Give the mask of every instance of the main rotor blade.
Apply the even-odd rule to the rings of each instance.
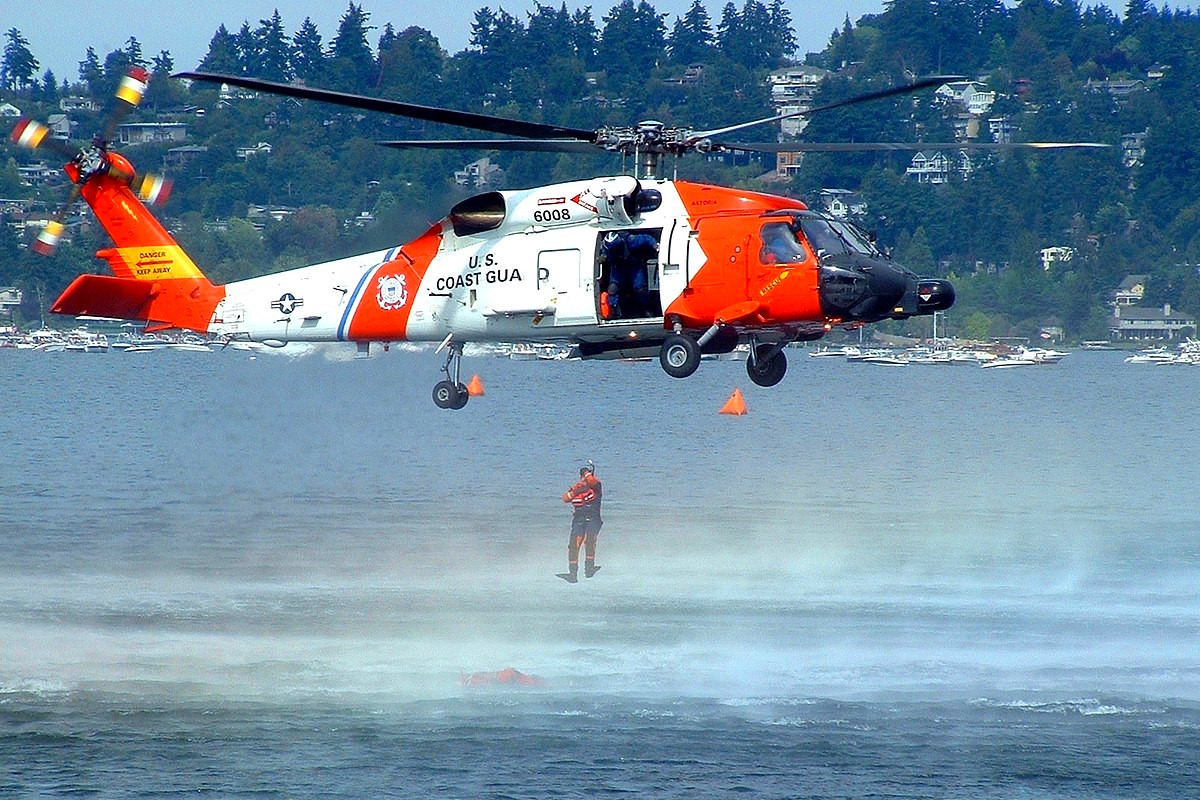
[[[468,149],[514,151],[536,151],[570,153],[595,153],[603,151],[597,145],[584,141],[569,139],[450,139],[446,140],[400,140],[378,141],[379,145],[400,149],[411,148],[440,149]]]
[[[527,138],[570,138],[592,143],[596,138],[596,131],[551,125],[409,103],[381,98],[357,95],[245,77],[201,72],[179,72],[172,77],[227,84],[244,88],[301,99],[316,100],[333,104],[453,125],[505,135]]]
[[[799,116],[806,116],[856,104],[914,92],[932,86],[939,85],[962,79],[963,76],[937,75],[927,77],[909,84],[890,87],[886,89],[855,96],[842,100],[805,110],[789,112],[765,118],[712,130],[693,132],[689,137],[691,142],[743,129]]]
[[[774,153],[785,152],[841,152],[961,150],[976,151],[1022,149],[1078,149],[1109,148],[1110,144],[1089,142],[1020,142],[1006,143],[984,142],[917,142],[907,143],[889,142],[885,143],[855,142],[846,143],[778,142],[740,143],[722,141],[713,143],[715,147],[737,151]]]

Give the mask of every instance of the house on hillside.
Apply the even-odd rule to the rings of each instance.
[[[12,320],[13,311],[21,304],[23,297],[21,290],[15,287],[0,287],[0,318],[11,324]]]
[[[99,106],[94,100],[89,97],[73,96],[64,97],[59,100],[59,109],[65,113],[77,111],[82,112],[95,112],[99,110]]]
[[[1116,290],[1112,294],[1114,306],[1131,306],[1139,304],[1144,298],[1149,275],[1129,275],[1124,279]]]
[[[238,159],[245,160],[260,155],[270,155],[272,151],[272,147],[269,143],[263,142],[259,142],[252,146],[239,147],[235,150],[235,154]]]
[[[843,189],[827,189],[819,191],[820,204],[824,211],[832,216],[840,218],[859,217],[867,213],[867,204],[862,195],[855,191]]]
[[[780,132],[783,137],[796,137],[803,131],[808,122],[808,118],[798,113],[812,108],[815,95],[821,84],[830,73],[826,70],[817,67],[798,65],[774,71],[767,76],[767,85],[770,91],[771,103],[777,114],[798,114],[780,121]]]
[[[131,122],[118,125],[117,140],[123,145],[132,145],[155,142],[182,141],[186,139],[187,127],[186,123],[178,122]]]
[[[976,116],[986,115],[990,110],[996,99],[996,92],[988,90],[985,84],[975,81],[955,81],[941,85],[934,93],[935,98],[947,104],[953,103],[969,114]]]
[[[1145,143],[1149,132],[1148,128],[1140,131],[1123,134],[1121,138],[1122,162],[1127,169],[1142,165],[1145,155]]]
[[[961,150],[956,152],[938,151],[921,151],[915,154],[905,174],[916,179],[918,183],[944,184],[953,179],[966,181],[975,167],[966,151]]]
[[[1039,253],[1042,266],[1044,271],[1050,271],[1054,265],[1062,263],[1069,263],[1074,255],[1074,249],[1067,246],[1053,246],[1042,249]]]
[[[1116,79],[1106,80],[1089,79],[1084,85],[1084,90],[1092,92],[1107,92],[1116,104],[1121,105],[1128,101],[1130,96],[1139,92],[1146,91],[1148,87],[1145,81],[1139,79],[1131,80],[1120,80]]]
[[[72,134],[73,125],[69,118],[66,114],[50,114],[46,120],[46,124],[50,131],[50,136],[55,139],[62,141],[66,141],[70,139]]]
[[[503,180],[503,171],[499,166],[492,164],[489,158],[485,157],[465,165],[462,169],[454,171],[455,180],[458,185],[478,188],[497,184]]]
[[[1196,321],[1195,316],[1174,311],[1169,303],[1159,308],[1146,308],[1124,305],[1114,305],[1114,315],[1110,320],[1110,338],[1119,341],[1169,341],[1180,340],[1196,334]]]

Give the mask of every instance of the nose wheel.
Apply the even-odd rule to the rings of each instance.
[[[432,396],[434,402],[439,408],[455,410],[462,409],[467,403],[470,396],[467,386],[460,381],[460,363],[463,347],[462,343],[449,342],[446,360],[441,369],[446,375],[446,379],[437,382],[433,388]]]
[[[762,344],[752,343],[751,352],[746,364],[747,373],[751,380],[759,386],[768,387],[778,384],[784,377],[787,367],[786,357],[780,345]]]

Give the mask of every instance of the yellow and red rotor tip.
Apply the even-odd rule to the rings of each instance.
[[[31,149],[38,147],[49,131],[48,126],[31,119],[22,119],[16,125],[10,136],[11,140],[19,146]]]
[[[149,76],[146,70],[140,67],[132,67],[122,79],[116,93],[116,97],[134,107],[139,104],[147,88]]]
[[[49,255],[54,252],[60,240],[65,227],[62,223],[56,220],[52,220],[45,227],[38,237],[32,248],[38,255]]]

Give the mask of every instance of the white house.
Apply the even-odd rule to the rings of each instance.
[[[816,67],[800,65],[774,71],[768,75],[767,80],[771,95],[771,102],[777,114],[794,114],[810,109],[813,103],[813,99],[821,84],[830,73],[826,70]],[[807,125],[808,119],[804,116],[794,116],[781,121],[781,135],[793,137],[798,136]]]
[[[256,145],[247,147],[238,147],[235,152],[237,158],[244,160],[259,155],[270,155],[272,151],[272,146],[268,143],[259,141]]]
[[[820,201],[824,210],[832,216],[843,218],[861,216],[867,212],[867,204],[864,198],[858,193],[851,190],[826,188],[819,192]]]
[[[953,178],[966,181],[974,167],[968,153],[960,150],[956,153],[948,153],[944,151],[920,151],[915,155],[905,173],[913,177],[920,183],[941,184],[949,182]]]
[[[935,91],[935,97],[945,102],[954,103],[960,106],[968,113],[974,115],[986,115],[990,110],[996,99],[996,93],[987,89],[986,85],[976,81],[956,81],[944,84]]]
[[[1074,252],[1073,248],[1066,246],[1054,246],[1045,248],[1040,251],[1040,256],[1042,265],[1044,271],[1050,271],[1053,265],[1068,262],[1072,259]]]

